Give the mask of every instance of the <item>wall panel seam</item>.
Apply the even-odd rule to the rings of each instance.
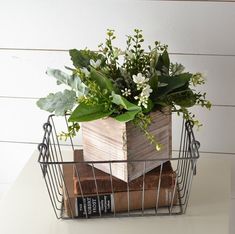
[[[22,97],[16,96],[18,97],[14,96],[0,96],[0,100],[3,99],[12,99],[27,100],[37,100],[40,98],[38,97]],[[212,107],[218,107],[231,108],[235,108],[235,105],[231,104],[212,104]],[[198,104],[197,106],[199,106]]]
[[[15,144],[30,145],[34,145],[36,146],[42,142],[35,142],[19,141],[4,140],[0,140],[0,144],[2,143],[11,144]],[[69,144],[61,143],[60,142],[60,146],[70,146]],[[79,147],[83,146],[82,145],[78,145],[74,144],[74,146]]]
[[[69,49],[65,49],[47,48],[9,48],[11,47],[7,48],[2,47],[1,46],[0,51],[27,51],[44,52],[69,52]],[[203,56],[220,57],[235,57],[235,54],[231,54],[215,53],[201,53],[183,52],[169,52],[170,55],[174,55],[191,56]],[[234,3],[235,5],[235,2]]]
[[[17,99],[32,100],[37,100],[40,98],[36,97],[27,97],[21,96],[23,97],[17,96],[0,96],[0,99]]]
[[[231,3],[235,2],[235,0],[148,0],[148,1],[163,2],[193,2],[208,3]]]
[[[13,144],[31,145],[34,145],[36,146],[40,143],[36,142],[29,142],[13,141],[6,141],[0,140],[0,143]],[[235,152],[224,152],[208,151],[201,151],[199,150],[200,153],[207,154],[215,154],[219,155],[217,154],[230,155],[235,155]],[[68,144],[59,144],[62,146],[71,146]],[[82,147],[82,145],[73,145],[76,147]],[[174,150],[174,149],[171,151],[175,152],[179,152],[179,150]]]

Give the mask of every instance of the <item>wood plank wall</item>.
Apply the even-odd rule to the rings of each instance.
[[[45,75],[46,67],[61,68],[65,65],[71,65],[67,50],[71,48],[81,48],[88,47],[95,50],[98,43],[103,42],[106,29],[111,28],[116,30],[118,36],[117,45],[122,47],[125,43],[124,36],[132,32],[134,28],[143,29],[146,39],[146,44],[150,44],[156,39],[168,44],[173,61],[182,62],[191,71],[203,71],[207,76],[207,84],[204,88],[213,104],[212,110],[203,112],[197,107],[193,109],[205,126],[196,134],[201,144],[201,151],[210,154],[235,154],[234,134],[235,130],[235,94],[234,90],[235,84],[235,3],[229,1],[223,2],[215,1],[211,2],[205,1],[132,1],[90,0],[86,1],[72,0],[45,0],[37,1],[23,0],[19,1],[9,0],[0,0],[0,108],[1,112],[0,119],[0,184],[8,184],[13,181],[39,143],[42,137],[42,125],[45,121],[48,114],[38,109],[35,104],[36,100],[49,92],[53,92],[58,90],[53,79]],[[179,138],[179,120],[174,117],[174,141],[173,148],[177,150],[176,144]]]

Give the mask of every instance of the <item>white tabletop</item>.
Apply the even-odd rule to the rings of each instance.
[[[53,212],[37,160],[38,155],[36,151],[18,178],[6,197],[0,202],[0,234],[70,234],[87,233],[85,234],[100,233],[104,234],[109,233],[119,234],[132,233],[150,234],[153,233],[172,233],[176,234],[180,233],[191,234],[206,234],[210,233],[217,234],[228,234],[230,185],[230,165],[229,160],[206,158],[201,157],[198,162],[197,175],[194,177],[192,190],[190,199],[188,209],[185,215],[166,217],[149,217],[100,219],[84,220],[57,220]]]

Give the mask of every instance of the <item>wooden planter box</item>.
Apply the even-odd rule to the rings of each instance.
[[[163,145],[162,151],[156,151],[155,147],[149,142],[139,128],[134,126],[131,122],[125,123],[119,122],[112,118],[105,119],[88,122],[82,124],[83,146],[84,159],[87,161],[120,160],[131,160],[165,158],[170,158],[172,149],[172,125],[171,116],[168,109],[162,112],[158,111],[151,113],[152,123],[149,129],[150,133],[154,135],[159,143]],[[144,171],[147,172],[160,165],[161,164],[157,162],[146,163],[144,170],[144,162],[138,163],[115,163],[112,167],[112,175],[124,181],[130,181],[142,175]],[[107,173],[110,173],[110,166],[107,162],[106,164],[95,164],[95,167]]]

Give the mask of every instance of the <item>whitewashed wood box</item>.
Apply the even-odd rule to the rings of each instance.
[[[160,151],[156,151],[155,146],[150,143],[141,130],[130,122],[124,123],[119,122],[112,118],[108,118],[84,123],[82,125],[83,149],[84,159],[88,161],[119,160],[133,160],[146,159],[167,158],[171,158],[172,148],[172,120],[171,115],[168,110],[163,111],[158,111],[151,113],[152,123],[149,127],[149,132],[155,136],[158,142],[164,145]],[[160,165],[156,160],[155,162],[147,163],[144,168],[144,162],[140,163],[118,163],[112,164],[112,175],[124,181],[130,181],[140,176],[145,172],[147,172]],[[108,173],[110,173],[110,166],[107,162],[106,164],[94,164],[96,168]]]

